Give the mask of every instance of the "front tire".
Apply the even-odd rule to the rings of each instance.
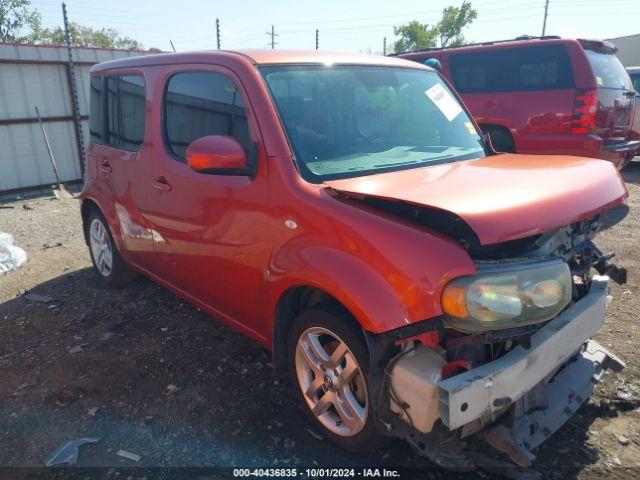
[[[102,215],[98,212],[94,210],[89,215],[85,224],[86,232],[85,232],[88,243],[92,261],[95,269],[99,276],[110,285],[119,286],[123,285],[132,281],[137,275],[125,262],[121,256],[116,246],[107,223]]]
[[[374,418],[375,406],[373,395],[367,385],[369,362],[368,352],[362,336],[351,316],[342,310],[328,306],[311,308],[302,312],[294,321],[288,335],[287,354],[290,381],[297,400],[313,427],[324,434],[331,441],[352,452],[370,451],[382,444],[381,437],[376,430]]]

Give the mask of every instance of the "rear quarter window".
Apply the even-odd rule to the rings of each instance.
[[[459,92],[468,93],[524,91],[555,89],[566,89],[574,87],[574,77],[570,59],[566,47],[562,45],[522,47],[454,54],[449,56],[449,65],[453,82]]]

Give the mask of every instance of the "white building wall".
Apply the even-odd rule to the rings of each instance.
[[[618,51],[616,54],[625,67],[636,66],[640,66],[640,34],[628,36],[609,39],[607,41],[611,42],[618,47]]]
[[[0,43],[0,192],[56,183],[39,123],[19,120],[36,119],[35,106],[39,108],[41,117],[51,119],[44,123],[62,181],[81,180],[80,158],[78,154],[75,130],[73,121],[60,119],[73,116],[71,99],[66,70],[67,54],[66,47],[5,44]],[[115,59],[144,54],[143,52],[103,49],[73,48],[79,100],[79,112],[81,116],[89,116],[89,71],[92,64]],[[88,119],[81,121],[85,142],[88,141]]]

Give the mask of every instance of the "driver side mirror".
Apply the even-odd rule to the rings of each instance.
[[[251,175],[248,157],[242,146],[233,137],[218,135],[210,135],[198,139],[189,144],[186,151],[186,156],[187,164],[196,172],[208,174],[231,175]]]

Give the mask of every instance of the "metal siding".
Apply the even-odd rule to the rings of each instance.
[[[65,64],[0,63],[0,120],[35,118],[34,106],[38,106],[42,117],[63,117],[72,115],[70,95]],[[40,128],[39,123],[0,125],[0,192],[56,182]],[[45,122],[45,128],[63,181],[79,180],[81,176],[73,121]],[[55,47],[0,44],[0,60],[50,61],[67,62],[67,52],[65,47]],[[145,53],[139,52],[99,49],[86,49],[74,48],[74,61],[96,63]],[[89,64],[76,65],[80,115],[89,115]],[[82,120],[82,125],[85,141],[89,140],[88,121]]]

